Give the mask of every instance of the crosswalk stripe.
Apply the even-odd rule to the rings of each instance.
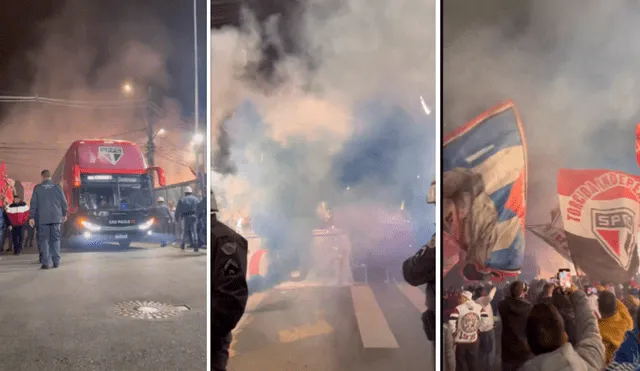
[[[427,310],[425,303],[425,293],[418,288],[405,283],[395,283],[398,288],[410,301],[421,313]]]
[[[328,324],[325,320],[321,320],[313,324],[300,326],[281,331],[279,333],[279,338],[281,343],[289,343],[306,339],[312,337],[328,334],[334,331],[333,327]]]
[[[394,336],[376,299],[372,289],[369,286],[360,285],[351,287],[351,292],[354,310],[364,348],[384,348],[393,349],[400,348]]]

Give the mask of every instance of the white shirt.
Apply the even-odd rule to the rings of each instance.
[[[476,299],[476,303],[482,307],[488,316],[485,321],[481,321],[479,329],[480,332],[485,332],[490,331],[494,329],[494,317],[493,310],[491,305],[491,301],[492,301],[496,292],[496,287],[493,287],[487,296],[483,296]]]

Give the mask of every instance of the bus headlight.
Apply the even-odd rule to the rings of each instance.
[[[139,229],[142,230],[148,230],[154,224],[155,220],[156,219],[152,218],[151,219],[144,223],[140,225],[139,224]]]
[[[81,220],[80,223],[83,227],[91,231],[100,231],[101,229],[101,227],[97,225],[95,225],[85,220]]]

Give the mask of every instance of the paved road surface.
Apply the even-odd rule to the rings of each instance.
[[[272,371],[340,371],[344,370],[363,371],[434,371],[433,345],[427,341],[423,331],[420,316],[424,303],[424,293],[405,284],[379,283],[370,285],[360,284],[344,287],[316,287],[312,285],[286,284],[268,292],[254,294],[250,299],[247,311],[236,331],[229,371],[259,370]]]
[[[123,250],[116,246],[70,253],[64,247],[61,265],[58,269],[40,271],[33,248],[20,256],[4,256],[0,261],[0,330],[2,334],[0,349],[0,370],[14,371],[27,370],[67,371],[116,370],[205,370],[206,364],[206,250],[200,253],[182,252],[175,248],[161,249],[151,244],[136,244],[131,250]],[[160,302],[175,305],[188,305],[191,310],[182,312],[171,318],[150,320],[121,317],[114,313],[113,306],[117,303],[136,300]]]

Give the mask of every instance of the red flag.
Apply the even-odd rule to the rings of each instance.
[[[636,127],[636,142],[635,146],[636,158],[638,164],[640,167],[640,123],[638,123]]]
[[[0,198],[1,206],[6,206],[13,202],[13,194],[7,173],[6,166],[4,160],[0,164],[0,178],[1,176],[0,185]]]
[[[640,217],[640,177],[612,170],[600,169],[579,170],[575,169],[559,169],[558,174],[558,195],[568,247],[573,261],[592,279],[619,283],[628,282],[636,273],[640,264],[638,253],[636,238]]]

